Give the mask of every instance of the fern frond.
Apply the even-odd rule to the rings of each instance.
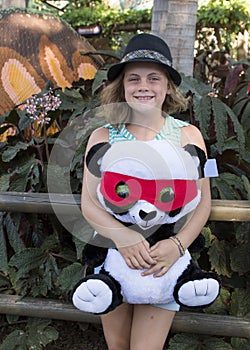
[[[225,105],[226,111],[229,117],[233,124],[234,130],[236,134],[236,139],[238,140],[239,144],[239,152],[241,156],[242,156],[245,151],[245,141],[244,132],[242,127],[237,117],[230,107],[229,109],[229,107],[226,105]]]
[[[208,139],[208,134],[207,132],[209,127],[211,116],[211,99],[208,95],[204,95],[200,100],[194,99],[193,101],[193,105],[195,118],[199,123],[200,130],[204,138],[204,139]]]
[[[223,103],[217,98],[213,97],[211,97],[212,108],[214,123],[215,133],[216,131],[217,144],[218,150],[220,154],[223,152],[224,145],[227,138],[228,124],[227,114],[226,109],[227,106]]]

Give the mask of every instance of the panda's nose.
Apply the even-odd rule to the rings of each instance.
[[[146,212],[142,210],[140,210],[139,213],[140,218],[145,221],[147,221],[151,220],[156,217],[157,213],[157,211]]]

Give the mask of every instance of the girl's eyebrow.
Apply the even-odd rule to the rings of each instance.
[[[140,75],[136,73],[131,72],[133,73],[128,73],[125,75],[131,76],[135,75],[136,76]]]
[[[160,75],[163,73],[159,72],[149,72],[151,73],[147,74],[147,76],[156,75]],[[131,73],[126,74],[129,76],[137,76],[141,75],[133,72]]]
[[[149,73],[148,76],[156,76],[154,75],[159,76],[162,74],[159,72],[151,72],[153,73]]]

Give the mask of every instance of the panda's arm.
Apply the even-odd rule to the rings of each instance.
[[[126,227],[109,214],[108,212],[103,209],[98,200],[96,190],[99,183],[100,179],[89,172],[85,163],[82,191],[81,206],[82,212],[85,218],[94,229],[100,234],[107,238],[111,239],[119,250],[129,267],[134,268],[147,268],[156,261],[149,256],[149,244],[141,234]],[[86,155],[89,149],[94,145],[101,142],[108,142],[108,129],[100,128],[93,132],[89,139],[86,150]]]

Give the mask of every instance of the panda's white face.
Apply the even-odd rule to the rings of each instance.
[[[104,156],[101,162],[101,166],[102,176],[100,185],[97,191],[99,201],[106,210],[118,219],[123,222],[134,224],[145,230],[158,225],[174,223],[182,217],[195,209],[200,200],[200,191],[197,185],[198,179],[197,160],[199,164],[198,157],[192,157],[189,153],[167,141],[151,141],[147,142],[137,141],[129,141],[114,144],[107,152]]]

